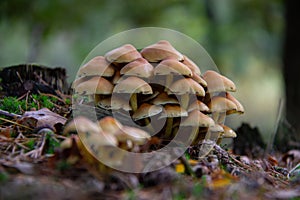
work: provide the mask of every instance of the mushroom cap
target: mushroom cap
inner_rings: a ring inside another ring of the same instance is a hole
[[[106,145],[111,146],[116,146],[117,144],[116,138],[111,135],[105,133],[100,126],[93,122],[87,118],[82,116],[79,116],[75,118],[69,123],[68,123],[64,130],[64,134],[66,134],[70,132],[77,132],[79,136],[81,141],[85,144],[91,146],[91,145],[104,146]]]
[[[234,130],[227,126],[223,124],[221,124],[222,128],[223,128],[224,132],[222,135],[223,138],[233,138],[237,137],[237,135]]]
[[[176,94],[180,95],[187,94],[195,94],[199,96],[205,96],[205,92],[202,86],[192,79],[190,78],[184,78],[178,80],[171,85],[168,91],[168,94]]]
[[[236,112],[240,114],[243,114],[244,112],[244,108],[242,104],[232,95],[230,93],[226,92],[226,98],[230,100],[235,103],[236,107],[237,107]],[[226,114],[231,114],[230,110],[229,113]]]
[[[231,80],[224,76],[216,72],[211,70],[207,70],[203,75],[203,78],[207,83],[208,92],[212,93],[215,92],[219,92],[232,91],[232,92],[236,91],[236,87],[234,83]]]
[[[74,80],[72,84],[72,88],[75,89],[79,84],[88,80],[94,77],[92,76],[83,76],[85,77],[80,77]]]
[[[151,136],[145,131],[141,129],[133,127],[127,126],[123,126],[123,128],[118,130],[115,134],[114,134],[116,138],[117,138],[119,142],[125,142],[128,140],[132,141],[135,144],[140,145],[144,144],[147,140],[149,140]]]
[[[194,102],[189,105],[191,106],[189,106],[187,111],[190,112],[194,110],[198,110],[202,112],[210,112],[210,110],[208,106],[201,101],[199,100],[195,100]]]
[[[110,77],[114,75],[114,71],[115,71],[114,67],[108,62],[106,60],[103,56],[96,56],[83,66],[79,69],[78,76],[92,76],[96,75],[106,77]]]
[[[213,112],[224,112],[233,111],[237,109],[237,107],[234,102],[224,97],[220,96],[215,96],[211,98],[211,100],[208,105],[212,113]]]
[[[165,92],[160,93],[156,98],[152,100],[152,102],[153,104],[158,105],[173,104],[179,104],[178,100],[175,98],[170,96]]]
[[[159,119],[163,118],[180,117],[184,117],[188,116],[188,112],[184,109],[182,108],[178,105],[165,105],[164,108],[163,112],[159,118]]]
[[[224,133],[224,130],[222,126],[218,124],[214,124],[216,125],[209,127],[209,131],[217,133]]]
[[[97,102],[97,106],[104,109],[117,110],[122,109],[126,111],[128,111],[132,110],[132,109],[127,101],[126,101],[121,98],[113,97],[115,98],[107,97],[109,98],[103,98],[101,99]]]
[[[166,59],[162,61],[155,67],[154,71],[154,75],[167,75],[172,74],[179,75],[183,75],[191,77],[192,76],[192,72],[187,66],[175,59]]]
[[[72,132],[89,132],[98,133],[102,131],[101,127],[96,124],[87,118],[82,116],[79,116],[75,118],[66,125],[63,131],[63,135],[66,135]]]
[[[134,76],[148,78],[152,76],[153,76],[154,67],[146,60],[143,58],[139,58],[134,61],[127,64],[120,70],[120,74],[130,76]]]
[[[105,57],[108,62],[124,63],[128,63],[133,61],[139,58],[141,58],[141,55],[132,44],[126,44],[122,46],[112,50],[106,53],[104,57]]]
[[[149,46],[148,46],[141,50],[141,53],[144,58],[150,62],[156,62],[169,58],[173,58],[179,61],[183,60],[184,59],[182,54],[175,49],[169,42],[165,40],[162,40],[158,42]]]
[[[135,112],[132,116],[132,117],[134,120],[138,120],[153,116],[158,114],[162,112],[162,108],[161,106],[153,105],[147,103],[143,103]]]
[[[119,129],[123,128],[123,126],[119,121],[114,118],[110,116],[107,116],[103,118],[98,121],[99,126],[101,127],[104,132],[114,135],[115,132],[119,131]]]
[[[114,92],[119,93],[127,93],[131,94],[136,93],[148,94],[152,94],[153,92],[151,87],[148,83],[141,79],[137,77],[132,76],[130,77],[125,78],[127,79],[122,80],[115,86],[114,91]]]
[[[194,72],[191,78],[201,85],[201,86],[206,87],[207,87],[207,82],[199,75],[195,73]]]
[[[201,73],[200,69],[192,60],[187,57],[188,56],[183,55],[184,59],[182,62],[184,64],[193,72],[193,74],[201,75]]]
[[[180,125],[184,126],[199,127],[210,127],[215,125],[215,123],[213,119],[199,111],[200,110],[192,110],[194,111],[190,112],[188,116]]]
[[[102,77],[96,76],[92,78],[79,84],[74,88],[76,93],[88,95],[95,94],[112,94],[113,89],[113,85],[109,81]]]

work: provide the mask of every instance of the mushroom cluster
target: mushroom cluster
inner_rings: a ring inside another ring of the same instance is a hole
[[[235,132],[230,128],[224,124],[225,115],[236,113],[240,114],[244,112],[243,106],[230,92],[236,92],[236,86],[231,80],[215,71],[209,70],[202,74],[199,67],[191,59],[177,51],[167,40],[162,40],[154,44],[148,46],[139,51],[132,44],[126,44],[108,52],[103,56],[98,56],[93,58],[80,68],[77,79],[73,82],[74,93],[86,97],[88,103],[110,112],[117,116],[127,116],[130,120],[141,127],[145,127],[150,135],[158,137],[166,141],[170,141],[175,137],[178,130],[182,128],[190,134],[191,145],[199,144],[204,138],[221,142],[222,138],[229,137],[236,137]],[[127,121],[120,121],[126,125]]]
[[[133,127],[123,125],[117,120],[112,117],[108,116],[101,119],[96,122],[94,122],[87,118],[82,116],[78,116],[68,123],[65,128],[63,134],[68,135],[75,133],[77,133],[78,137],[76,137],[76,144],[79,150],[81,155],[91,164],[99,163],[97,160],[103,161],[110,166],[117,166],[121,165],[124,157],[124,151],[120,151],[119,148],[123,150],[134,152],[138,152],[140,146],[145,144],[150,139],[150,135],[146,132],[140,129]],[[101,165],[102,168],[105,167]]]

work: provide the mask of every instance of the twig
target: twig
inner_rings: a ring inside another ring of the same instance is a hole
[[[26,126],[13,121],[0,117],[0,120],[2,120],[6,122],[8,122],[14,124],[18,126],[22,126],[21,127],[31,130],[31,131],[35,130],[31,128]]]
[[[9,111],[5,111],[0,109],[0,115],[2,115],[13,118],[19,118],[22,116],[17,114],[16,114],[8,112]]]

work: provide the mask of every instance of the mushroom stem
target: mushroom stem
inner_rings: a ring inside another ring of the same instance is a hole
[[[172,74],[168,74],[166,77],[165,90],[166,92],[168,90],[173,80],[173,75]]]
[[[168,139],[172,139],[170,138],[172,135],[172,130],[173,122],[173,118],[171,117],[167,117],[166,123],[165,138]]]
[[[130,98],[130,102],[132,110],[134,113],[136,111],[138,107],[137,102],[137,94],[135,93],[133,93]]]
[[[219,116],[216,122],[219,124],[224,124],[226,115],[226,112],[223,112],[219,113]]]
[[[193,145],[194,143],[194,141],[195,143],[198,137],[199,131],[199,127],[193,127],[192,131],[191,132],[190,139],[192,143]]]
[[[151,133],[155,133],[155,130],[151,124],[151,120],[150,122],[149,118],[145,118],[144,121],[145,119],[145,123],[147,127]]]
[[[199,144],[200,141],[204,139],[208,128],[204,127],[206,128],[198,128],[198,132],[192,143],[192,145],[196,145]]]
[[[186,93],[182,95],[181,98],[181,106],[183,109],[187,109],[189,104],[189,95],[190,94]]]

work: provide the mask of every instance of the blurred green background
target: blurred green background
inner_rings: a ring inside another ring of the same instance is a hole
[[[283,2],[279,0],[266,1],[256,0],[157,0],[150,1],[142,0],[104,0],[100,1],[92,0],[88,1],[76,0],[1,0],[0,5],[0,68],[22,63],[36,63],[52,67],[62,66],[68,69],[69,81],[73,80],[78,69],[89,52],[100,42],[115,34],[129,29],[148,26],[169,28],[184,33],[200,43],[207,51],[215,62],[221,72],[236,83],[238,90],[235,95],[245,106],[246,113],[241,116],[229,116],[226,122],[234,128],[238,127],[242,122],[246,122],[253,126],[258,126],[266,140],[275,129],[278,108],[280,99],[284,97],[281,54],[284,23],[284,15]]]

